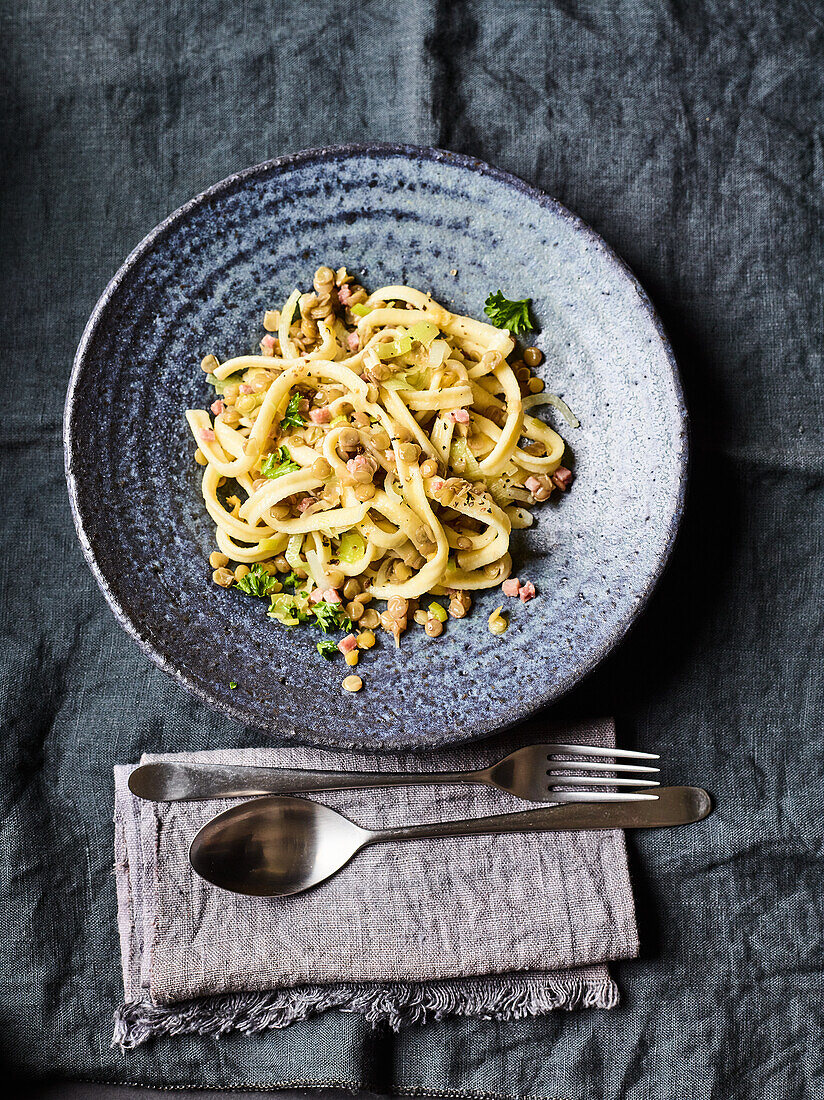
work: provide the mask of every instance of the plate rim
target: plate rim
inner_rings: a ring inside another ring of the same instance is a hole
[[[641,616],[673,553],[685,507],[691,453],[690,422],[677,360],[659,314],[631,267],[595,229],[555,198],[517,176],[470,155],[436,147],[387,142],[363,142],[314,147],[276,157],[235,172],[204,189],[168,215],[138,242],[106,285],[86,323],[72,363],[63,413],[63,458],[71,513],[83,556],[118,623],[155,665],[207,705],[233,720],[278,738],[333,749],[367,749],[375,752],[422,751],[481,740],[495,735],[547,709],[587,678],[624,639]],[[73,436],[72,424],[77,386],[89,349],[111,300],[145,254],[194,210],[253,179],[309,164],[353,158],[359,156],[387,157],[398,156],[411,160],[423,159],[472,171],[516,190],[568,222],[576,233],[582,234],[613,267],[630,282],[661,343],[673,382],[675,407],[680,421],[677,489],[664,541],[642,593],[620,622],[588,659],[532,705],[517,708],[511,720],[488,729],[466,731],[454,737],[393,735],[392,748],[363,739],[333,739],[308,729],[286,728],[282,724],[260,725],[244,711],[208,692],[158,650],[123,609],[99,565],[83,519],[76,477],[72,465]]]

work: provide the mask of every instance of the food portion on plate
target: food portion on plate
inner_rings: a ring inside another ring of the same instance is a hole
[[[492,324],[450,312],[424,292],[405,285],[383,286],[369,295],[346,270],[321,266],[314,274],[314,293],[292,292],[281,309],[266,312],[260,353],[220,361],[208,354],[200,364],[217,393],[209,411],[191,409],[186,415],[196,442],[206,508],[216,525],[217,550],[210,556],[214,584],[268,600],[270,617],[288,627],[310,622],[323,632],[316,650],[330,659],[340,651],[349,667],[358,664],[359,651],[373,647],[378,626],[398,640],[413,620],[433,639],[441,634],[448,617],[463,618],[470,608],[472,591],[495,588],[525,604],[536,595],[534,584],[511,576],[510,533],[533,524],[531,507],[570,487],[573,473],[563,464],[564,440],[531,411],[541,404],[554,404],[570,425],[578,426],[568,407],[531,373],[543,358],[537,347],[518,352],[513,336],[533,329],[528,300],[510,301],[499,291],[489,296],[484,309]],[[501,635],[508,627],[502,604],[487,620],[490,632]],[[361,678],[351,673],[343,682],[345,690],[360,690]]]

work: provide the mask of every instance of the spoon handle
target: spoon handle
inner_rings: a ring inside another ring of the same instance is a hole
[[[451,783],[485,783],[487,778],[483,772],[431,773],[330,772],[317,770],[197,763],[158,762],[141,765],[129,775],[129,787],[133,794],[145,799],[164,802],[191,801],[275,794]]]
[[[555,805],[516,813],[384,829],[370,833],[366,844],[407,839],[486,835],[513,832],[542,831],[570,831],[600,829],[666,827],[702,820],[711,810],[711,800],[702,788],[684,786],[658,788],[656,799],[643,802],[619,802]]]

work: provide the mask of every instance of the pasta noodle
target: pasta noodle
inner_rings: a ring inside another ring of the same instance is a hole
[[[210,409],[186,412],[203,470],[202,490],[206,508],[216,527],[215,582],[271,598],[271,614],[289,624],[322,612],[335,629],[382,625],[398,639],[413,615],[431,637],[440,633],[445,615],[415,609],[426,593],[449,595],[452,617],[463,617],[469,606],[468,592],[500,586],[510,578],[510,532],[532,524],[529,507],[568,487],[572,474],[561,465],[565,443],[549,426],[525,410],[546,402],[570,413],[562,401],[536,391],[543,387],[515,357],[515,343],[508,330],[452,313],[417,288],[385,285],[368,296],[345,271],[320,267],[314,278],[315,294],[291,293],[280,312],[267,313],[261,354],[238,356],[220,364],[210,355],[202,362],[218,395]],[[388,601],[384,613],[369,605],[374,599]],[[501,633],[507,622],[497,616],[494,633]]]

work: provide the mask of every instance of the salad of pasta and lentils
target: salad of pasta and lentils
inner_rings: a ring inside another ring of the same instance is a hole
[[[465,618],[471,606],[471,592],[496,587],[525,604],[537,594],[530,581],[511,577],[510,533],[534,522],[529,508],[570,487],[573,472],[562,464],[564,440],[529,410],[541,404],[553,404],[573,427],[578,425],[569,408],[531,372],[544,358],[534,346],[517,355],[513,335],[533,329],[528,300],[509,301],[500,291],[488,297],[485,310],[492,324],[450,312],[422,291],[403,285],[384,286],[369,295],[344,268],[318,267],[312,293],[292,292],[281,309],[266,312],[259,353],[220,361],[208,354],[201,364],[217,394],[209,410],[190,410],[186,416],[198,446],[194,458],[204,468],[202,490],[207,510],[216,525],[217,550],[209,556],[214,584],[268,600],[268,614],[287,628],[310,622],[323,633],[316,650],[329,659],[340,653],[351,668],[375,644],[378,627],[398,640],[414,621],[431,639],[440,636],[448,619]],[[509,625],[503,603],[488,618],[489,631],[501,635]],[[357,691],[363,682],[352,673],[342,686]]]

